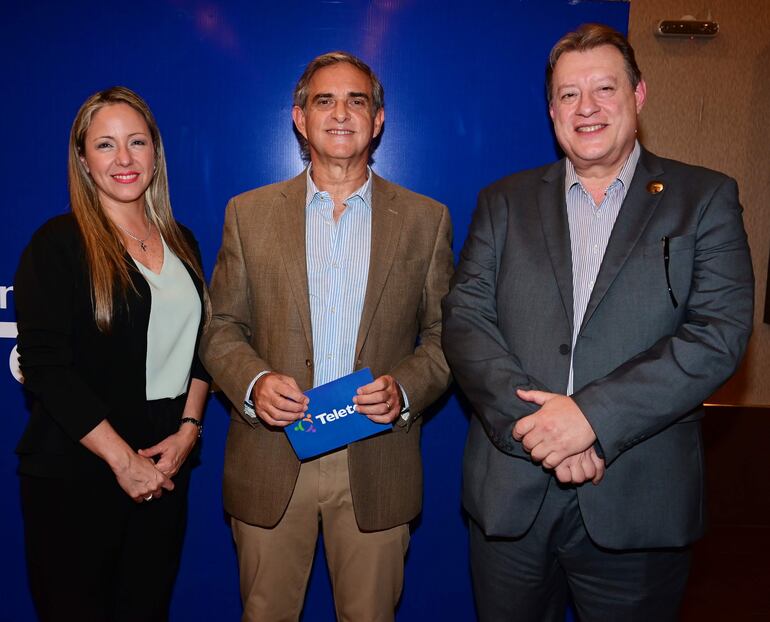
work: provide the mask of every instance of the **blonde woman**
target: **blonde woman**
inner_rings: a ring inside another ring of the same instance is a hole
[[[20,362],[31,404],[30,420],[17,449],[29,580],[40,620],[144,620],[165,620],[178,566],[186,521],[188,485],[209,379],[196,354],[206,314],[205,289],[197,244],[190,232],[175,222],[171,211],[164,151],[157,125],[145,101],[126,87],[114,87],[90,96],[78,111],[70,133],[68,175],[72,213],[52,218],[35,233],[20,262],[14,289],[17,304]]]

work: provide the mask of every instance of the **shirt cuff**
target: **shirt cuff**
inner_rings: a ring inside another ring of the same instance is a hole
[[[411,417],[410,406],[407,394],[401,385],[399,383],[399,387],[402,397],[403,407],[396,422],[398,426],[403,426],[407,425]]]
[[[253,402],[251,399],[253,388],[258,380],[269,373],[270,373],[270,370],[264,370],[255,376],[249,385],[244,398],[244,414],[253,419],[257,418],[257,417]]]

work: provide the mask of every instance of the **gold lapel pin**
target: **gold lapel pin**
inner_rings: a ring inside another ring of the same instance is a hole
[[[652,181],[647,185],[647,189],[649,193],[653,194],[658,194],[664,190],[664,184],[659,181]]]

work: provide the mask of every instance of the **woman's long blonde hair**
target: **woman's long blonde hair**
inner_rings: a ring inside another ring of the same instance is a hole
[[[123,240],[117,228],[107,216],[99,200],[96,186],[81,159],[85,154],[85,138],[95,113],[106,105],[127,104],[142,116],[148,127],[154,148],[155,171],[144,196],[148,221],[156,226],[170,249],[193,270],[204,285],[205,311],[208,305],[203,274],[193,251],[173,217],[170,202],[165,154],[158,126],[147,104],[138,94],[123,86],[115,86],[94,94],[85,101],[77,113],[70,132],[68,166],[68,179],[71,208],[79,227],[83,239],[90,276],[92,305],[96,324],[101,332],[109,332],[114,317],[116,294],[124,296],[129,288],[134,289],[130,274],[134,264],[127,262]]]

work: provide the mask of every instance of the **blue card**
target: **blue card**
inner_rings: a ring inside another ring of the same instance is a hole
[[[352,399],[355,395],[358,388],[373,381],[373,377],[369,368],[364,368],[348,375],[305,392],[310,400],[305,418],[284,428],[286,434],[300,461],[337,449],[358,440],[392,429],[391,424],[377,424],[364,415],[355,412]]]

